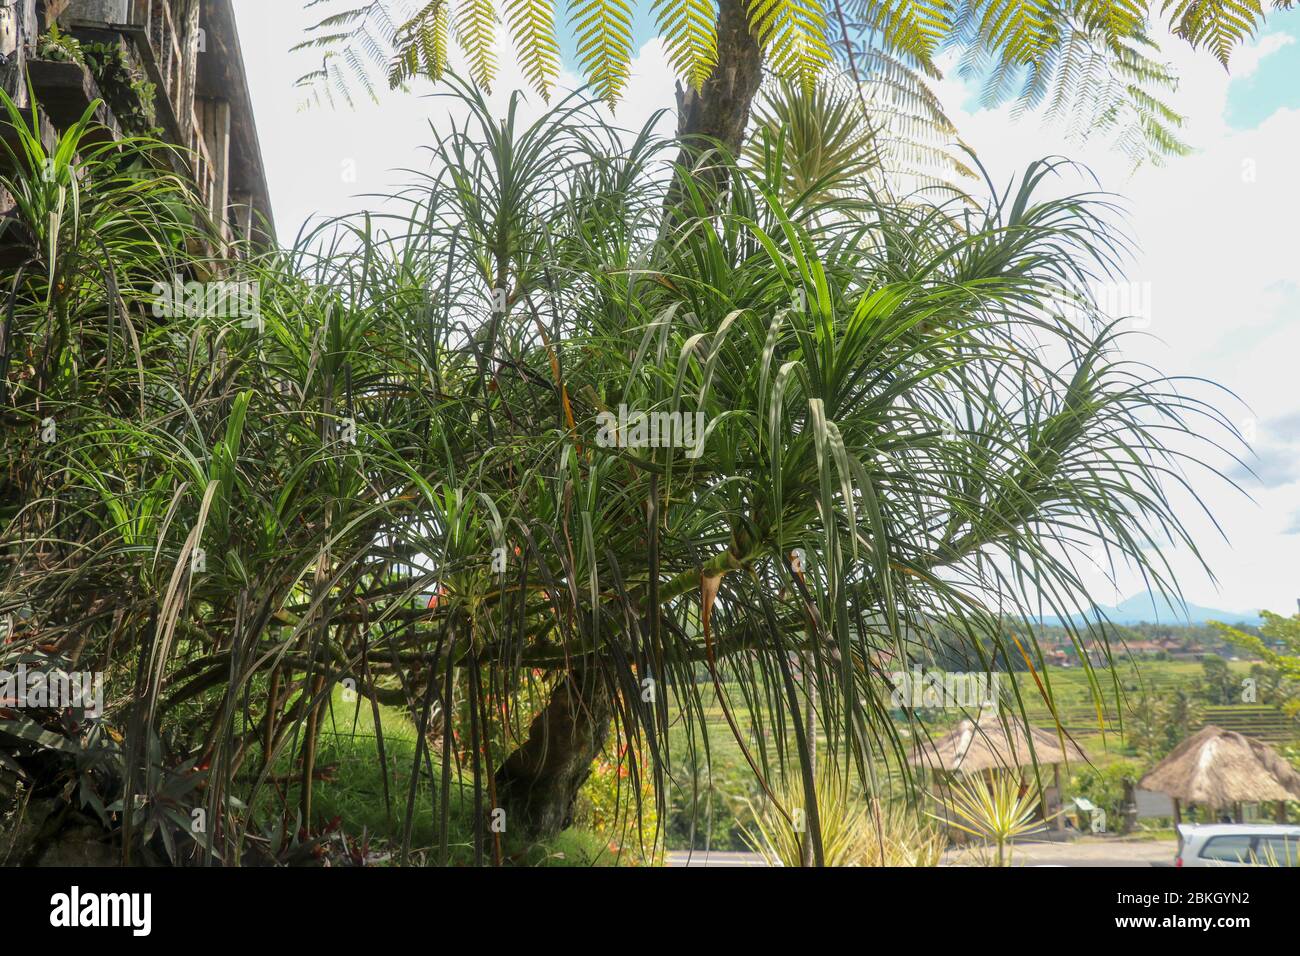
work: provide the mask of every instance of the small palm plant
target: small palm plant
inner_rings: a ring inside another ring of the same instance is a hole
[[[826,866],[928,867],[938,865],[946,841],[934,827],[921,822],[904,802],[865,801],[856,795],[837,772],[822,772],[816,790],[816,805]],[[742,837],[771,866],[805,866],[809,858],[806,793],[802,779],[787,780],[760,811],[750,805],[754,829],[744,828]]]
[[[957,819],[947,818],[933,813],[929,815],[994,846],[994,865],[998,867],[1010,866],[1013,840],[1042,831],[1046,828],[1044,821],[1034,818],[1040,796],[1031,788],[1025,787],[1010,773],[994,773],[990,779],[974,776],[963,779],[951,787],[947,799],[939,798]]]
[[[803,779],[784,780],[775,790],[774,797],[760,809],[750,806],[755,828],[742,830],[743,839],[771,866],[800,867],[808,860],[810,806],[814,806],[820,830],[825,866],[838,867],[855,865],[860,857],[863,830],[867,824],[867,809],[863,803],[854,799],[843,779],[838,774],[823,772],[816,787],[815,804],[809,804]]]

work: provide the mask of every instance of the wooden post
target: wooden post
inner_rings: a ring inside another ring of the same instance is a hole
[[[1054,787],[1056,792],[1056,805],[1054,809],[1056,813],[1055,820],[1055,829],[1059,832],[1063,832],[1065,828],[1063,795],[1061,787],[1060,764],[1053,764]]]
[[[253,199],[250,193],[237,191],[231,193],[229,214],[234,240],[240,242],[252,240],[254,219],[253,212]]]
[[[209,213],[226,240],[233,238],[230,227],[229,198],[230,171],[229,166],[231,117],[230,104],[224,100],[200,97],[196,99],[196,110],[200,118],[202,133],[211,163],[212,183],[212,192],[209,203]]]
[[[1181,815],[1180,800],[1177,798],[1173,798],[1173,820],[1175,827],[1181,825],[1182,821]]]
[[[12,0],[0,4],[0,85],[20,109],[28,107],[28,91],[26,81],[26,65],[28,45],[35,46],[38,23],[34,0]]]

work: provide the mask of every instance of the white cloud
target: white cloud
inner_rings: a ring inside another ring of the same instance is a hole
[[[1260,458],[1246,457],[1265,482],[1238,475],[1254,500],[1200,475],[1192,481],[1232,543],[1225,543],[1187,495],[1177,500],[1218,580],[1217,589],[1188,553],[1167,552],[1189,601],[1237,609],[1264,607],[1290,608],[1300,589],[1300,537],[1285,534],[1300,503],[1300,396],[1295,387],[1300,356],[1300,257],[1296,256],[1295,223],[1300,210],[1300,177],[1293,176],[1295,143],[1300,142],[1300,111],[1280,109],[1253,130],[1233,130],[1223,119],[1232,78],[1253,73],[1261,61],[1294,41],[1276,33],[1237,53],[1231,78],[1208,54],[1191,52],[1180,40],[1165,43],[1183,80],[1174,102],[1187,115],[1186,136],[1199,151],[1189,157],[1131,174],[1126,160],[1098,141],[1082,147],[1068,141],[1060,128],[1011,119],[1011,107],[962,111],[972,91],[950,70],[940,93],[963,136],[1001,183],[1032,160],[1056,152],[1079,160],[1096,172],[1104,188],[1121,194],[1130,213],[1129,230],[1140,247],[1127,278],[1152,284],[1152,319],[1147,338],[1130,337],[1130,354],[1170,374],[1206,377],[1233,391],[1240,401],[1223,394],[1213,400],[1222,413],[1253,437]],[[1139,579],[1120,581],[1120,592],[1132,593],[1145,587]],[[1087,189],[1088,182],[1058,183],[1061,192]]]
[[[356,108],[322,106],[303,109],[304,92],[293,88],[295,79],[317,65],[310,53],[287,54],[314,18],[297,3],[266,4],[265,0],[234,0],[281,242],[290,242],[306,219],[341,215],[378,204],[374,197],[413,182],[412,170],[427,171],[431,160],[424,147],[433,141],[433,130],[445,130],[467,111],[450,98],[434,94],[431,84],[417,83],[411,93],[380,91],[377,105],[357,89]],[[637,129],[657,110],[674,107],[672,78],[661,44],[654,40],[638,52],[626,96],[614,117],[621,126]],[[528,88],[522,73],[500,30],[497,57],[500,70],[489,103],[499,115],[505,112],[511,92]],[[537,93],[527,92],[519,114],[527,119],[536,118],[549,106]],[[579,86],[577,78],[564,74],[560,80],[560,92]],[[672,132],[672,116],[665,118],[664,132]]]
[[[1289,34],[1280,32],[1266,35],[1255,44],[1242,46],[1235,51],[1230,59],[1232,77],[1238,79],[1248,78],[1255,73],[1261,61],[1285,47],[1295,43],[1295,38]]]

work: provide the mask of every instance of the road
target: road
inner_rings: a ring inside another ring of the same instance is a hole
[[[1137,867],[1172,864],[1176,850],[1175,841],[1127,841],[1115,839],[1086,839],[1078,842],[1027,843],[1017,844],[1013,851],[1013,866]],[[673,851],[667,854],[667,867],[752,867],[765,865],[761,856],[751,853],[726,851],[696,852]],[[961,850],[951,850],[945,853],[943,865],[953,866],[970,865],[968,856]]]
[[[684,851],[671,851],[666,856],[666,865],[670,867],[760,867],[765,865],[762,857],[754,853],[726,851],[696,851],[692,853]]]
[[[1013,865],[1026,866],[1131,867],[1149,867],[1155,865],[1172,865],[1176,852],[1176,841],[1127,841],[1116,839],[1086,839],[1076,842],[1027,843],[1017,844],[1013,850]],[[945,855],[945,865],[962,865],[961,852],[949,850]]]

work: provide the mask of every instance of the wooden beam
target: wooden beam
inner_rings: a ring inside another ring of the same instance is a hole
[[[235,241],[246,242],[252,240],[254,221],[254,208],[252,196],[246,192],[232,192],[230,214]]]
[[[67,129],[79,121],[93,102],[101,100],[93,119],[105,129],[88,134],[87,140],[92,143],[120,139],[120,128],[112,112],[103,101],[102,94],[88,68],[77,63],[40,60],[29,60],[27,66],[29,77],[38,100],[54,125],[61,130]]]
[[[210,210],[212,217],[229,237],[229,213],[230,171],[229,166],[230,144],[230,106],[227,101],[219,99],[200,98],[196,104],[207,149],[210,158],[213,183]]]

